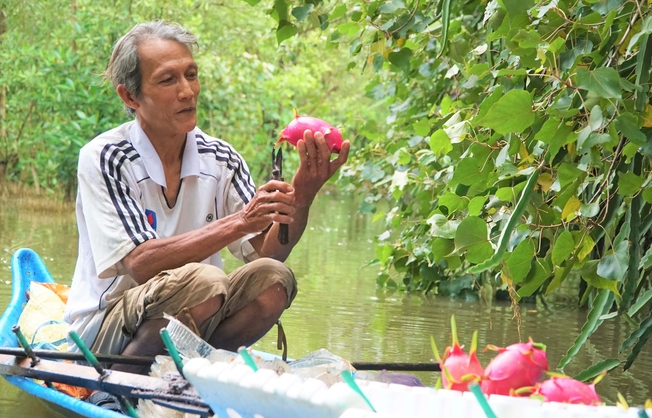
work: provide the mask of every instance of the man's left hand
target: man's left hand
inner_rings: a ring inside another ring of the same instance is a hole
[[[292,181],[292,185],[295,190],[295,202],[297,207],[310,205],[320,189],[347,160],[350,148],[350,141],[343,141],[341,150],[337,158],[331,160],[331,152],[323,135],[320,131],[313,134],[310,130],[305,130],[303,139],[298,141],[297,146],[300,158],[300,165]]]

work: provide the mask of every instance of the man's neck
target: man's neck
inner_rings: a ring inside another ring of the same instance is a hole
[[[187,134],[179,134],[171,135],[162,133],[155,130],[148,126],[141,126],[141,127],[157,153],[165,172],[169,168],[179,167],[181,163]]]

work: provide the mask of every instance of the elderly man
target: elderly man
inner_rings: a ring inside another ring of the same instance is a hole
[[[307,131],[298,145],[300,165],[291,185],[280,181],[270,181],[256,190],[244,159],[227,143],[210,136],[195,126],[200,86],[197,63],[192,57],[197,38],[177,24],[152,22],[137,25],[116,43],[105,75],[114,85],[119,96],[135,119],[98,136],[82,148],[79,157],[77,211],[79,234],[79,254],[65,317],[93,352],[150,356],[165,352],[158,331],[167,324],[164,313],[180,319],[215,347],[234,350],[240,346],[253,344],[271,328],[296,295],[296,282],[292,272],[283,263],[304,232],[311,203],[322,186],[347,159],[350,144],[346,141],[338,158],[332,160],[323,135]],[[247,264],[228,275],[223,272],[219,251],[225,247]],[[280,223],[289,224],[290,244],[281,245],[277,238]],[[122,370],[146,372],[133,366],[118,366]]]

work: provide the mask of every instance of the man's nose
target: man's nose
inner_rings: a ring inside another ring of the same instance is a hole
[[[182,78],[180,83],[179,88],[178,96],[179,100],[184,100],[190,98],[194,95],[194,92],[191,85],[191,82],[184,77],[185,78]]]

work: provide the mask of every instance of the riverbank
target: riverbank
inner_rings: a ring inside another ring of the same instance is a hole
[[[38,191],[34,188],[20,183],[4,181],[0,181],[0,201],[3,205],[10,205],[13,207],[20,207],[21,211],[25,211],[35,213],[46,213],[62,215],[67,214],[74,213],[74,202],[65,202],[62,198],[57,196],[52,192],[42,190]]]

